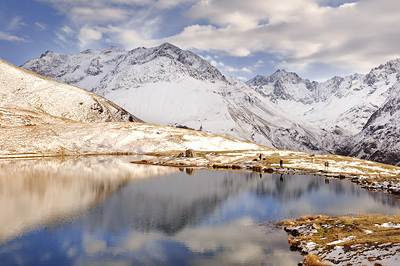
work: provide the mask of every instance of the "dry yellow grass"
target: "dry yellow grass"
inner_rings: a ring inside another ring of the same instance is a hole
[[[322,263],[320,258],[318,256],[311,254],[307,254],[304,259],[303,261],[303,265],[306,266],[329,266],[328,264]]]
[[[268,172],[267,170],[280,168],[280,160],[283,160],[283,168],[286,170],[300,170],[314,172],[323,172],[326,174],[335,174],[343,178],[347,175],[352,175],[354,176],[361,175],[369,177],[368,182],[379,181],[394,181],[399,180],[400,168],[396,166],[388,165],[349,157],[334,155],[318,155],[306,153],[290,151],[266,149],[268,150],[212,151],[196,151],[196,157],[192,158],[177,158],[178,154],[186,151],[172,151],[152,153],[148,154],[155,157],[151,164],[168,165],[185,165],[188,167],[207,167],[212,168],[225,169],[232,169],[231,165],[235,165],[235,169],[246,169],[258,172]],[[329,162],[329,167],[325,167],[325,162]]]
[[[351,259],[354,256],[360,256],[369,261],[376,261],[381,259],[379,251],[389,251],[385,256],[394,256],[395,253],[389,253],[390,249],[397,250],[400,242],[400,214],[392,216],[375,215],[343,216],[338,217],[318,216],[309,216],[294,220],[281,222],[277,225],[284,226],[294,236],[288,239],[292,249],[302,249],[310,245],[314,246],[311,253],[307,254],[303,261],[303,265],[327,265],[322,261],[328,261],[334,264],[341,263],[348,265],[346,261]],[[342,246],[341,250],[349,256],[342,261],[338,258],[326,257],[331,252],[335,252],[337,246]],[[376,249],[380,250],[374,254],[369,251]],[[374,265],[381,265],[378,262]],[[316,229],[316,231],[312,232],[312,229]],[[311,251],[306,249],[306,253]]]
[[[336,244],[339,245],[367,244],[373,243],[377,244],[384,243],[400,243],[400,227],[388,227],[376,226],[386,223],[400,224],[400,214],[392,216],[375,215],[345,216],[336,217],[318,216],[311,216],[305,217],[292,221],[286,221],[279,224],[287,226],[309,225],[313,225],[314,228],[318,228],[318,232],[308,236],[301,236],[302,241],[303,240],[311,241],[328,249],[328,244],[338,240],[354,236],[353,240]],[[293,244],[296,240],[292,240]]]

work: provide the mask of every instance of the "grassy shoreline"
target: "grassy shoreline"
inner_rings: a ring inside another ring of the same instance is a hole
[[[271,173],[288,173],[292,172],[296,174],[300,172],[306,174],[317,174],[331,177],[342,178],[348,178],[357,183],[362,184],[372,184],[375,182],[385,182],[400,183],[400,167],[349,157],[334,155],[321,155],[281,150],[251,150],[229,151],[195,151],[195,156],[191,157],[182,156],[185,151],[176,150],[172,151],[152,153],[146,153],[146,155],[153,156],[154,159],[133,162],[131,163],[160,165],[176,167],[184,167],[212,169],[220,169],[248,171]],[[374,186],[366,186],[372,189]],[[283,163],[281,168],[280,161]]]
[[[319,215],[303,217],[299,219],[280,222],[278,223],[290,236],[289,241],[291,249],[298,250],[306,255],[302,265],[331,265],[335,264],[352,265],[384,265],[394,263],[400,260],[400,231],[400,214],[392,216],[374,215],[346,216],[331,217]]]

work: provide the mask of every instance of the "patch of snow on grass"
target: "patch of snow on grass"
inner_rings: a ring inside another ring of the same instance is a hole
[[[382,225],[376,224],[374,225],[377,227],[393,228],[400,228],[400,224],[395,224],[391,222],[387,223],[383,223]]]
[[[350,236],[339,240],[328,243],[327,245],[335,245],[350,241],[355,238],[357,237],[355,236]]]

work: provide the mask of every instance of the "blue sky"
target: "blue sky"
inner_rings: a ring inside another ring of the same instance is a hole
[[[128,50],[143,46],[150,47],[169,42],[183,49],[193,51],[208,60],[226,75],[231,75],[246,80],[258,75],[270,75],[278,69],[297,72],[301,77],[319,81],[323,81],[336,75],[343,76],[355,73],[366,73],[372,68],[393,59],[400,58],[400,1],[396,0],[240,0],[2,0],[0,4],[0,58],[16,65],[20,65],[30,59],[39,56],[47,50],[68,54],[77,53],[87,49],[102,49],[113,45],[122,50]]]

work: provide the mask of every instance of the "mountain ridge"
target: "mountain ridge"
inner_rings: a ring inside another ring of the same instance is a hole
[[[396,82],[400,81],[400,59],[392,60],[373,69],[368,74],[355,74],[344,77],[336,76],[322,83],[302,78],[295,73],[279,70],[267,77],[259,75],[244,83],[232,77],[224,77],[219,70],[194,53],[182,50],[174,45],[167,43],[156,47],[148,48],[141,47],[128,51],[121,51],[114,47],[101,50],[87,50],[81,53],[68,56],[47,52],[39,58],[29,60],[22,67],[99,94],[116,103],[146,121],[159,124],[185,126],[247,140],[279,149],[289,149],[315,153],[339,153],[344,155],[351,154],[356,135],[360,133],[371,117],[382,105],[395,88]],[[358,135],[357,143],[361,141],[362,135]],[[400,162],[389,162],[396,164]]]

